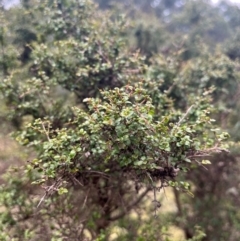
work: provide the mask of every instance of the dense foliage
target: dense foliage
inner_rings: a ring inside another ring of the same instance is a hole
[[[239,100],[239,85],[238,42],[237,28],[239,8],[223,1],[215,7],[207,1],[133,1],[119,5],[112,1],[98,1],[99,7],[90,1],[76,0],[50,1],[24,0],[21,5],[8,10],[2,9],[1,45],[2,50],[0,62],[2,67],[0,87],[2,101],[0,118],[7,129],[1,132],[5,135],[12,131],[12,135],[23,147],[17,150],[20,154],[2,180],[0,200],[2,211],[0,218],[0,240],[170,240],[168,229],[173,225],[182,229],[187,240],[235,240],[239,238],[238,163],[239,122],[238,118]],[[170,189],[170,185],[173,189],[177,211],[168,213],[163,219],[161,210],[166,210],[157,192]],[[232,134],[231,142],[224,142],[229,136],[224,130]],[[8,156],[1,159],[10,160]]]

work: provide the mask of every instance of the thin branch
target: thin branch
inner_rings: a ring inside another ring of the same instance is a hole
[[[73,180],[74,181],[79,184],[79,185],[83,187],[84,185],[76,178],[71,174],[71,176],[70,176]]]
[[[161,207],[161,204],[158,200],[157,202],[156,195],[156,189],[158,188],[154,187],[153,190],[154,188],[154,200],[152,201],[154,204],[154,216],[156,219],[157,215],[157,209]]]
[[[98,174],[99,176],[107,179],[110,179],[109,175],[108,175],[103,172],[98,171],[94,171],[88,170],[90,171],[84,171],[82,172],[89,173]]]
[[[85,206],[87,201],[90,189],[88,189],[87,193],[82,206],[82,208],[83,210]]]
[[[50,192],[57,189],[57,186],[62,178],[59,178],[54,184],[47,188],[47,190],[46,190],[44,195],[43,196],[40,200],[37,206],[37,208],[40,207],[41,203],[43,202],[47,195],[49,195]]]
[[[189,107],[187,111],[184,115],[179,121],[177,124],[179,126],[187,116],[193,107],[195,105],[193,105]]]
[[[189,159],[202,158],[212,157],[212,155],[204,154],[200,155],[199,153],[199,155],[195,155],[187,156]]]
[[[220,152],[230,153],[230,151],[224,148],[220,148],[216,146],[215,147],[207,149],[208,150],[203,150],[206,152],[215,152],[222,153]]]
[[[37,208],[39,208],[41,204],[44,200],[48,193],[46,190],[45,193],[40,200],[37,206]]]
[[[127,213],[129,211],[140,202],[151,189],[149,186],[137,199],[125,208],[125,210],[117,215],[113,216],[114,217],[109,218],[109,221],[114,221],[119,219],[125,216]]]
[[[180,198],[179,193],[176,189],[177,188],[173,188],[175,199],[178,211],[178,216],[182,217],[183,212],[182,209]]]
[[[49,142],[50,142],[49,133],[49,126],[48,129],[48,133],[42,121],[41,122],[42,126],[45,133]]]
[[[173,188],[175,199],[176,204],[178,212],[177,210],[177,214],[179,218],[180,217],[179,221],[180,220],[182,220],[183,216],[183,209],[181,204],[180,195],[178,191],[174,188]],[[188,227],[185,225],[184,224],[182,221],[180,224],[178,220],[176,223],[181,226],[184,231],[187,237],[188,235],[192,236],[190,231]]]
[[[208,170],[205,166],[195,159],[194,161],[198,163],[198,165],[202,166],[204,169],[208,171]]]

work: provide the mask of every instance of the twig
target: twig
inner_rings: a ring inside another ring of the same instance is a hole
[[[45,193],[41,199],[40,200],[37,206],[38,209],[39,207],[45,198],[47,194],[47,191],[45,191]]]
[[[46,190],[44,195],[43,196],[40,200],[37,206],[37,208],[40,207],[41,203],[43,202],[45,198],[50,192],[51,191],[57,188],[57,186],[59,183],[59,181],[63,178],[60,177],[57,181]]]
[[[200,157],[198,158],[203,157],[211,157],[211,155],[207,154],[198,154],[200,155],[196,155],[188,156],[188,158],[197,158]]]
[[[195,159],[193,160],[198,163],[198,165],[202,166],[204,169],[208,171],[208,169],[198,161]]]
[[[90,171],[83,171],[86,173],[91,173],[101,175],[99,176],[103,177],[107,179],[110,179],[109,175],[106,174],[102,172],[98,171],[94,171],[88,170]]]
[[[71,178],[73,178],[73,180],[77,182],[79,185],[83,187],[84,186],[77,178],[76,180],[76,176],[75,178],[71,173]]]
[[[153,187],[154,191],[154,200],[152,201],[154,204],[154,217],[157,218],[157,209],[161,207],[161,204],[158,200],[157,202],[156,195],[156,187]]]
[[[184,115],[179,121],[177,124],[179,126],[187,116],[193,107],[195,105],[193,105],[189,107],[187,111]]]
[[[183,212],[182,209],[181,203],[179,195],[179,192],[175,189],[177,188],[173,188],[175,199],[178,211],[178,214],[181,218]]]
[[[88,198],[88,196],[90,189],[88,189],[87,193],[82,206],[82,208],[83,210],[85,206]]]
[[[149,186],[138,198],[125,208],[125,210],[117,215],[113,216],[114,217],[109,218],[109,221],[113,221],[117,220],[121,218],[129,211],[140,202],[151,189]]]
[[[48,129],[48,133],[42,121],[41,122],[42,126],[45,133],[49,142],[50,142],[49,133],[49,126]]]

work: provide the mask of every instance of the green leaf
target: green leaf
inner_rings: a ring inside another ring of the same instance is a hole
[[[208,160],[202,160],[201,162],[202,164],[207,165],[211,164],[212,163]]]
[[[65,188],[62,187],[58,189],[58,194],[61,195],[68,193],[68,190]]]
[[[74,158],[76,154],[76,151],[75,150],[71,150],[70,154],[69,152],[69,157],[72,158]]]
[[[139,166],[141,166],[144,162],[141,160],[134,162],[134,165]]]

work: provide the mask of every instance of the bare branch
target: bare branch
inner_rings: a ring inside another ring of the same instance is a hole
[[[195,105],[193,105],[189,107],[187,111],[184,115],[179,121],[177,124],[179,126],[187,116],[193,107]]]
[[[90,189],[88,189],[87,193],[82,206],[82,208],[83,210],[85,206],[87,201]]]
[[[49,142],[50,142],[49,133],[49,129],[48,127],[48,132],[46,129],[42,121],[41,122],[42,126],[45,133]]]
[[[125,208],[125,210],[117,215],[113,216],[114,217],[109,218],[109,221],[114,221],[119,219],[125,216],[127,213],[129,211],[140,202],[141,202],[141,201],[151,189],[151,187],[148,187],[137,199]]]
[[[59,181],[63,178],[59,178],[54,184],[47,188],[46,189],[45,193],[41,199],[40,200],[37,206],[37,208],[40,207],[41,203],[43,202],[47,195],[49,195],[51,191],[56,191],[58,187],[58,184],[61,182]]]

